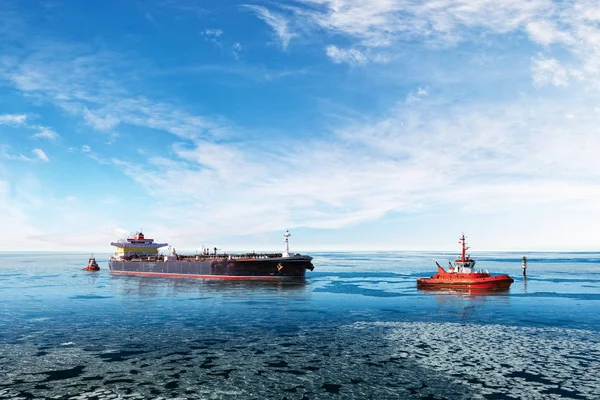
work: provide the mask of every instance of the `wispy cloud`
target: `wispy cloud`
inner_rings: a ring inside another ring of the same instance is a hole
[[[213,43],[222,48],[223,46],[222,42],[221,41],[221,36],[223,36],[224,32],[220,29],[205,29],[201,34],[205,39],[207,41]]]
[[[233,44],[231,49],[232,53],[232,54],[236,60],[239,59],[240,54],[242,50],[242,45],[239,43],[237,42]]]
[[[44,151],[40,149],[34,149],[32,151],[37,158],[43,161],[49,162],[49,159]]]
[[[16,154],[11,153],[9,145],[0,145],[0,158],[11,160],[23,161],[27,161],[27,162],[39,160],[44,161],[50,161],[46,154],[43,150],[37,148],[32,150],[33,157],[29,157],[22,154],[14,155]]]
[[[72,114],[81,116],[90,125],[99,131],[109,131],[121,123],[162,130],[186,139],[191,139],[210,136],[221,137],[229,132],[229,123],[219,118],[191,114],[167,103],[156,101],[129,93],[126,89],[127,74],[119,74],[120,68],[128,62],[115,54],[100,52],[92,55],[90,48],[71,47],[61,44],[45,44],[25,58],[15,58],[4,64],[0,64],[0,76],[9,82],[22,92],[46,102],[51,102]],[[69,74],[64,74],[66,70],[73,71]]]
[[[83,106],[83,116],[86,122],[93,127],[98,130],[103,131],[110,130],[120,123],[120,119],[112,115],[99,116],[90,111],[87,107]]]
[[[417,90],[409,93],[406,98],[406,102],[409,106],[413,103],[421,101],[429,95],[428,91],[424,88],[418,87]]]
[[[556,86],[568,86],[569,75],[568,72],[555,58],[551,58],[536,57],[532,59],[532,70],[534,83],[538,86],[549,84]]]
[[[255,144],[251,152],[244,151],[242,143],[195,142],[193,146],[174,146],[175,159],[154,158],[144,167],[121,161],[118,165],[164,205],[163,211],[180,222],[199,217],[207,227],[192,228],[200,235],[225,235],[233,229],[239,234],[264,232],[284,226],[300,226],[329,229],[346,227],[379,218],[387,213],[425,211],[446,207],[472,214],[487,212],[510,212],[537,205],[575,205],[585,208],[593,207],[600,185],[589,185],[600,178],[600,164],[593,149],[600,148],[600,140],[594,127],[600,122],[600,116],[578,102],[565,110],[561,101],[536,102],[528,100],[512,105],[474,104],[452,106],[447,110],[425,100],[394,108],[385,118],[365,122],[363,118],[341,126],[330,136],[308,142],[288,143],[284,146]],[[186,221],[169,233],[182,238],[190,228]],[[579,128],[577,142],[564,133],[572,129],[575,118]],[[415,96],[426,99],[426,90],[417,90]],[[582,141],[588,144],[585,150],[579,145]]]
[[[326,51],[327,55],[331,58],[333,62],[338,63],[347,63],[353,65],[364,65],[367,61],[367,57],[363,53],[358,50],[354,49],[349,49],[347,50],[341,49],[333,45],[326,46]]]
[[[220,29],[205,29],[203,33],[205,35],[211,37],[217,38],[223,35],[224,32]]]
[[[37,131],[38,132],[31,136],[32,138],[37,139],[47,139],[52,140],[56,139],[58,135],[55,131],[50,128],[43,126],[32,124],[28,122],[28,118],[26,114],[5,114],[0,116],[0,125],[7,125],[21,127]]]
[[[262,20],[273,29],[281,43],[282,49],[287,49],[289,42],[298,35],[291,31],[289,26],[289,22],[283,14],[274,12],[262,6],[252,5],[243,6],[251,10]]]
[[[0,125],[22,125],[26,123],[27,116],[24,114],[2,114],[4,115],[0,115]]]
[[[351,41],[350,49],[344,51],[334,46],[328,47],[327,54],[333,62],[363,63],[381,54],[383,49],[416,40],[434,45],[453,46],[465,40],[480,40],[484,35],[526,32],[531,42],[542,46],[543,58],[534,58],[533,65],[534,79],[537,86],[543,82],[563,86],[571,79],[588,82],[600,88],[600,31],[597,4],[592,1],[565,2],[546,0],[511,0],[499,2],[492,0],[471,1],[455,0],[426,0],[417,2],[398,0],[375,2],[360,0],[299,0],[305,7],[287,7],[297,19],[293,22],[305,26],[314,26],[329,33],[332,37],[341,36]],[[552,45],[561,47],[574,57],[563,62],[564,52],[557,51]]]
[[[47,139],[52,140],[57,139],[58,135],[55,131],[51,129],[46,127],[39,126],[35,128],[39,129],[39,131],[31,137],[37,139]]]
[[[473,28],[484,28],[490,32],[503,33],[517,29],[536,16],[552,10],[553,4],[546,0],[512,0],[504,1],[500,4],[493,0],[485,0],[474,2],[451,0],[427,0],[416,2],[393,0],[378,2],[359,0],[301,0],[302,3],[312,6],[312,9],[296,9],[297,14],[324,29],[358,39],[364,47],[385,47],[400,39],[411,40],[416,38],[450,43],[454,43],[462,37],[460,27]]]
[[[12,160],[31,161],[31,159],[22,154],[16,155],[12,154],[8,145],[2,144],[4,145],[0,145],[0,158],[10,160]]]
[[[555,85],[564,85],[568,79],[587,82],[596,88],[600,87],[600,32],[597,3],[591,1],[580,1],[572,3],[556,3],[552,13],[548,15],[537,15],[535,19],[526,26],[526,31],[533,42],[543,45],[545,55],[533,61],[534,74],[540,75],[539,70],[546,71],[544,80]],[[565,57],[564,53],[553,51],[550,45],[558,46],[572,55],[571,59]],[[552,53],[558,54],[553,58]],[[558,55],[562,60],[558,61]],[[546,77],[552,74],[552,78]],[[540,82],[539,78],[536,83]]]

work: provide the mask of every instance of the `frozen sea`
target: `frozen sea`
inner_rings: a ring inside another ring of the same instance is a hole
[[[435,273],[435,260],[446,266],[454,253],[363,252],[359,253],[313,253],[315,269],[303,283],[215,282],[190,279],[113,276],[108,272],[107,254],[96,256],[102,270],[95,273],[83,272],[89,254],[59,253],[0,253],[0,399],[109,399],[113,398],[272,399],[600,399],[600,253],[473,253],[480,267],[516,278],[509,292],[486,294],[418,291],[415,278]],[[521,256],[528,256],[528,276],[525,281],[521,273]]]

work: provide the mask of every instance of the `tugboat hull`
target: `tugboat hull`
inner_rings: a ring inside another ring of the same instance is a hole
[[[458,289],[481,290],[507,290],[514,281],[514,280],[507,275],[502,275],[500,276],[493,276],[478,278],[445,277],[419,278],[417,281],[417,287],[424,289],[433,289],[437,288],[444,289]]]

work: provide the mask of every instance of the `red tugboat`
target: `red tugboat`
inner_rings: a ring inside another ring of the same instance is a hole
[[[510,276],[506,275],[493,276],[486,270],[475,271],[474,268],[476,261],[466,254],[467,248],[464,233],[459,242],[462,246],[462,251],[461,258],[454,261],[454,265],[450,264],[448,272],[436,262],[438,269],[438,273],[429,278],[417,278],[417,287],[423,289],[434,289],[438,288],[449,289],[490,290],[507,290],[514,281]]]
[[[88,266],[85,268],[82,269],[85,271],[99,271],[100,269],[95,259],[92,252],[92,254],[88,261]]]

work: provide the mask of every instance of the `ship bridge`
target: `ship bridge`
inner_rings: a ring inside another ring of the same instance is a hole
[[[166,243],[155,243],[153,239],[145,238],[142,232],[136,232],[135,236],[109,243],[113,246],[117,247],[117,250],[115,254],[116,257],[120,258],[156,256],[158,255],[158,249],[169,245]]]

